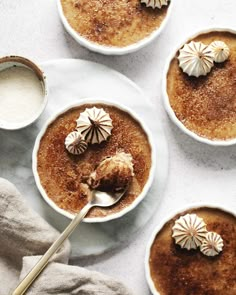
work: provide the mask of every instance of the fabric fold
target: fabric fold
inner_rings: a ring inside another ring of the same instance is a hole
[[[0,279],[1,277],[0,292],[1,295],[8,295],[16,286],[19,280],[23,279],[49,247],[57,237],[59,233],[29,207],[24,199],[12,183],[0,177],[0,233],[1,237],[0,258]],[[70,245],[67,240],[60,250],[34,283],[26,294],[33,295],[45,295],[50,294],[63,295],[67,294],[92,295],[94,294],[99,295],[131,295],[130,291],[120,283],[102,274],[84,269],[76,266],[68,265],[70,250]]]

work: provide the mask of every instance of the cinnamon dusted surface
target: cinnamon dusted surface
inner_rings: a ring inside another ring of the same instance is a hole
[[[176,216],[164,225],[160,232],[157,235],[151,249],[150,260],[149,259],[151,275],[157,289],[161,295],[204,295],[216,295],[221,294],[228,295],[232,295],[236,294],[236,218],[230,214],[218,209],[204,208],[197,208],[199,209],[190,210]],[[195,213],[206,222],[208,231],[214,231],[222,236],[224,243],[223,251],[218,255],[214,257],[204,256],[199,250],[190,250],[182,249],[177,245],[172,237],[172,230],[175,220],[188,213]]]
[[[114,155],[117,151],[123,151],[132,155],[133,159],[135,176],[133,179],[129,190],[123,198],[115,206],[108,208],[95,208],[90,211],[88,217],[100,217],[109,215],[120,211],[131,204],[135,200],[142,190],[149,176],[151,164],[151,149],[147,137],[139,123],[132,118],[129,114],[114,107],[98,104],[89,105],[89,104],[71,109],[58,117],[47,129],[40,143],[38,154],[38,171],[41,183],[48,196],[61,208],[71,212],[78,212],[87,202],[88,194],[84,184],[90,174],[105,157]],[[76,155],[69,154],[64,145],[64,141],[67,134],[74,130],[76,126],[75,120],[78,118],[80,113],[84,111],[86,107],[94,107],[102,108],[109,113],[112,120],[113,126],[112,134],[107,141],[100,144],[89,145],[88,149],[84,154]]]
[[[64,14],[72,28],[84,37],[92,41],[103,45],[121,47],[127,46],[137,42],[151,34],[156,29],[160,26],[167,14],[168,6],[163,6],[162,9],[156,9],[148,8],[138,0],[89,0],[61,0]]]
[[[209,74],[198,78],[190,77],[182,71],[178,64],[177,55],[178,57],[178,51],[175,57],[171,62],[167,78],[167,91],[171,106],[179,120],[190,130],[202,137],[208,138],[212,140],[224,140],[236,138],[236,35],[226,32],[213,32],[206,34],[202,34],[192,40],[199,41],[208,44],[216,40],[224,41],[230,47],[230,56],[228,60],[223,63],[216,63]]]

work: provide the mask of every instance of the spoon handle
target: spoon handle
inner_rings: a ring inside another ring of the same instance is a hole
[[[12,294],[13,295],[23,295],[38,276],[46,266],[48,264],[49,260],[52,256],[52,255],[56,253],[63,243],[71,234],[77,226],[86,215],[91,208],[93,206],[89,203],[83,207],[83,208],[74,218],[64,231],[61,234],[57,239],[51,246],[38,262],[26,276],[19,284],[15,290]]]

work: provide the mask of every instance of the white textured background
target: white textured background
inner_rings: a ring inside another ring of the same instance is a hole
[[[236,211],[236,147],[213,148],[196,142],[180,132],[169,120],[163,109],[161,102],[161,82],[163,67],[167,57],[173,49],[183,40],[198,30],[208,27],[228,27],[236,29],[236,0],[175,0],[171,18],[167,26],[160,37],[151,45],[134,54],[121,57],[108,57],[92,53],[78,45],[63,29],[58,16],[55,0],[0,0],[0,56],[12,54],[22,55],[33,59],[39,62],[59,58],[80,58],[95,61],[109,66],[125,74],[143,88],[157,107],[157,118],[163,122],[169,144],[170,154],[170,172],[166,191],[161,205],[149,225],[147,225],[131,243],[122,246],[116,250],[98,257],[93,257],[75,261],[74,263],[80,265],[109,274],[124,282],[133,290],[135,295],[143,295],[150,294],[145,280],[143,263],[146,243],[155,225],[163,219],[169,212],[195,202],[203,201],[209,203],[218,203]]]

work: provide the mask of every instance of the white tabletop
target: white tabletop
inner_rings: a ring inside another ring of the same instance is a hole
[[[170,156],[170,168],[168,184],[161,204],[152,220],[139,234],[133,241],[123,245],[118,249],[100,256],[80,259],[72,263],[108,274],[124,282],[137,295],[145,295],[149,293],[144,274],[144,259],[145,247],[150,235],[156,224],[162,220],[169,212],[195,202],[218,203],[232,210],[236,211],[236,162],[235,147],[216,148],[201,144],[181,133],[169,120],[163,108],[161,101],[161,78],[164,64],[171,51],[183,40],[193,33],[206,27],[228,27],[236,29],[235,18],[236,0],[175,0],[171,18],[161,36],[152,44],[136,53],[120,57],[108,57],[92,53],[78,45],[64,30],[60,22],[56,6],[56,1],[40,0],[0,0],[0,56],[15,54],[31,58],[39,62],[59,58],[79,58],[99,62],[109,66],[125,74],[140,86],[157,106],[157,118],[163,122],[169,144]]]

